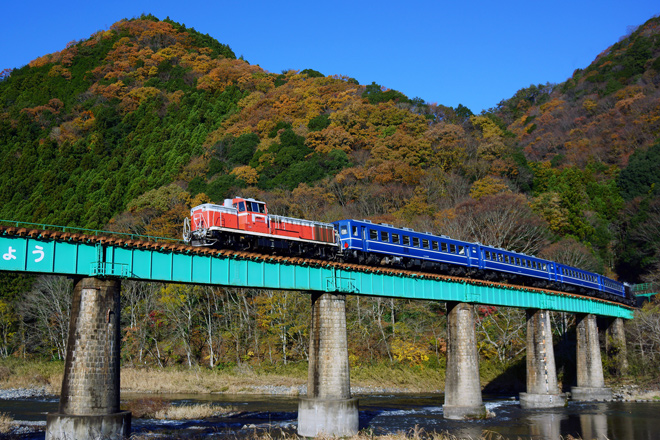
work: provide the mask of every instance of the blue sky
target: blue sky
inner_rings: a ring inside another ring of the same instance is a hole
[[[192,2],[164,0],[119,0],[107,2],[59,1],[5,1],[0,18],[0,69],[23,66],[36,57],[60,50],[70,41],[83,39],[123,18],[135,17],[149,12],[162,19],[167,17],[212,36],[233,49],[236,55],[275,74],[288,69],[315,69],[326,75],[339,74],[355,78],[362,84],[376,83],[428,101],[450,106],[465,105],[477,114],[512,96],[519,89],[534,84],[565,81],[576,68],[585,68],[602,51],[628,33],[631,27],[639,25],[660,12],[658,0],[574,1],[535,2],[531,1],[437,1],[420,0],[398,1],[275,1],[271,0]]]

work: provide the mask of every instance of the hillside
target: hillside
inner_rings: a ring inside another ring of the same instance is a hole
[[[565,83],[533,86],[520,90],[514,97],[499,104],[495,111],[505,122],[530,160],[551,160],[558,164],[585,166],[594,162],[625,167],[630,155],[638,149],[645,149],[655,143],[660,131],[660,16],[650,20],[598,55],[592,64],[584,69],[577,69]]]
[[[190,204],[241,194],[266,200],[274,213],[330,220],[345,217],[372,218],[556,258],[615,276],[617,247],[630,242],[621,227],[640,210],[627,201],[650,192],[654,170],[625,169],[633,151],[643,155],[657,140],[660,127],[658,18],[651,20],[607,50],[563,84],[527,87],[485,114],[475,115],[463,106],[452,108],[424,102],[374,84],[364,86],[349,77],[326,76],[312,69],[271,73],[236,57],[229,47],[172,21],[146,16],[116,23],[109,28],[3,76],[0,86],[0,146],[4,159],[0,176],[0,218],[175,236]],[[651,269],[658,256],[646,249],[624,276],[632,281]]]

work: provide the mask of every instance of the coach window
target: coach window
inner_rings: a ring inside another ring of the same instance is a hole
[[[426,249],[429,249],[429,240],[427,239],[422,239],[422,247]]]
[[[369,230],[369,239],[372,240],[376,240],[378,239],[377,232],[376,230],[370,229]]]
[[[450,244],[450,252],[452,253],[456,253],[456,245],[454,244]]]
[[[464,246],[459,246],[458,249],[458,253],[461,255],[465,255],[465,250]]]
[[[381,232],[381,241],[385,242],[389,242],[388,232],[382,231]]]
[[[516,257],[516,265],[520,266],[521,264],[520,258],[518,257]]]
[[[418,237],[413,237],[413,247],[419,247],[420,243],[420,241]]]
[[[440,250],[439,249],[438,242],[434,241],[432,241],[432,249],[436,251]]]
[[[410,246],[410,238],[411,237],[403,235],[405,236],[402,236],[403,241],[403,245],[406,246]]]
[[[345,236],[348,234],[348,230],[346,226],[341,226],[340,233],[340,235]]]
[[[400,244],[400,238],[399,234],[393,233],[392,234],[392,242],[396,244]]]
[[[354,237],[358,237],[358,227],[356,226],[352,226],[352,234]]]
[[[448,248],[447,243],[443,242],[441,244],[441,248],[442,252],[448,252]]]

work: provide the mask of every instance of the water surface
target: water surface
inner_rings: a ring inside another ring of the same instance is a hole
[[[477,439],[481,436],[497,439],[496,433],[508,439],[555,440],[569,435],[585,439],[612,440],[648,440],[660,438],[660,402],[624,402],[586,403],[570,402],[567,407],[542,410],[523,410],[515,399],[498,396],[484,396],[485,405],[496,416],[487,420],[469,421],[453,421],[443,419],[442,404],[445,398],[440,394],[388,394],[360,396],[360,428],[369,430],[375,435],[399,432],[410,432],[421,429],[428,432],[448,432],[460,438]],[[176,405],[188,405],[198,403],[212,403],[233,408],[229,415],[201,420],[167,421],[148,419],[133,419],[133,433],[153,433],[176,437],[182,435],[213,438],[251,438],[255,431],[268,431],[275,437],[280,432],[296,433],[298,398],[289,396],[239,395],[178,395],[158,395]],[[25,425],[23,438],[44,439],[46,414],[57,410],[58,398],[44,399],[29,399],[0,400],[0,412],[6,412]],[[122,400],[153,397],[153,395],[123,394]]]

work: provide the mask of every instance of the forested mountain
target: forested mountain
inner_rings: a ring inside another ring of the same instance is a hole
[[[236,195],[256,197],[267,202],[272,213],[329,221],[355,217],[408,226],[551,258],[628,281],[660,279],[660,19],[655,17],[596,57],[595,61],[561,84],[532,85],[478,116],[462,105],[454,108],[410,98],[374,83],[364,86],[350,77],[326,76],[312,69],[272,73],[236,57],[229,47],[171,20],[144,16],[119,22],[85,40],[71,42],[62,51],[37,58],[26,66],[0,73],[0,218],[33,222],[180,237],[180,223],[194,204]],[[396,310],[377,301],[371,310],[378,310],[378,329],[362,315],[355,337],[372,338],[375,342],[362,344],[373,354],[392,355],[398,319],[435,318],[434,308]],[[272,294],[256,298],[249,307],[270,309],[282,296]],[[179,296],[175,287],[162,290],[165,306]],[[226,302],[240,312],[241,302],[229,293]],[[414,348],[426,344],[409,328]],[[391,319],[388,337],[382,326]],[[17,298],[16,292],[4,294],[5,298]]]

